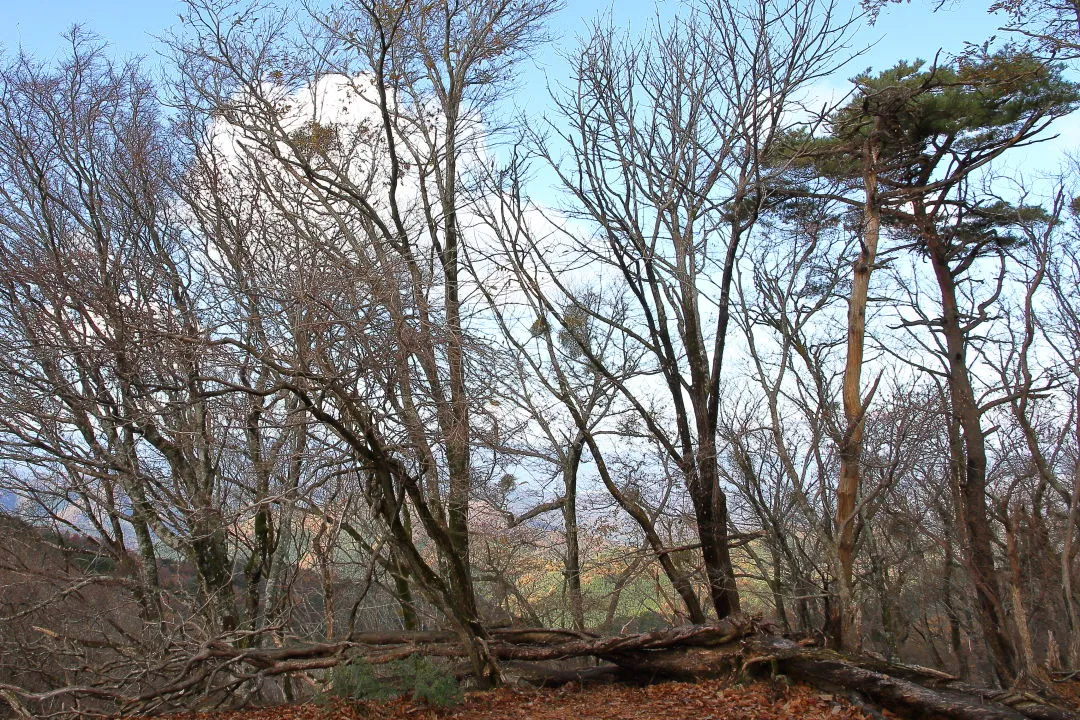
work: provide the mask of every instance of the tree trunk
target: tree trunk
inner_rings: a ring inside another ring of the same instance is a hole
[[[1029,626],[1027,605],[1024,601],[1022,583],[1022,571],[1018,544],[1019,522],[1015,512],[1011,512],[1007,502],[1003,502],[1001,508],[1003,514],[1006,537],[1006,556],[1009,568],[1008,579],[1008,589],[1016,636],[1018,678],[1029,683],[1033,682],[1043,685],[1049,685],[1049,678],[1044,669],[1039,666],[1035,659],[1034,645]]]
[[[1065,526],[1063,547],[1061,558],[1062,593],[1067,615],[1070,634],[1066,651],[1071,669],[1080,668],[1080,614],[1077,609],[1072,569],[1075,552],[1075,536],[1080,518],[1080,456],[1074,461],[1073,472],[1073,482],[1068,514]],[[1075,426],[1077,447],[1080,447],[1080,414],[1075,418]],[[1080,381],[1078,383],[1074,413],[1080,413]]]
[[[400,608],[402,627],[407,631],[416,631],[420,627],[405,564],[399,559],[397,551],[392,551],[389,565],[394,587],[394,594]]]
[[[740,612],[740,602],[734,576],[734,570],[728,545],[728,515],[726,497],[720,488],[716,460],[715,436],[707,438],[699,438],[699,451],[697,455],[697,475],[690,488],[702,551],[705,571],[708,579],[711,598],[718,620]]]
[[[191,543],[191,555],[198,579],[202,601],[212,627],[228,633],[237,630],[239,626],[239,620],[237,616],[231,561],[228,553],[224,530],[207,525],[193,527]]]
[[[602,452],[591,433],[586,433],[584,437],[603,483],[608,491],[616,501],[635,521],[642,530],[659,563],[686,607],[690,622],[697,624],[704,623],[705,617],[696,593],[688,577],[678,569],[672,560],[647,513],[634,501],[626,496],[618,487],[611,476]]]
[[[960,507],[966,533],[968,570],[975,593],[978,618],[991,653],[991,658],[998,681],[1007,687],[1017,679],[1016,653],[1007,631],[1008,621],[1002,600],[993,556],[992,537],[988,516],[986,479],[987,463],[985,436],[966,361],[966,339],[956,295],[955,279],[949,264],[949,252],[939,234],[931,227],[924,234],[940,293],[942,306],[941,331],[946,341],[949,391],[951,410],[961,429],[965,458]]]
[[[877,184],[877,134],[881,119],[875,116],[875,127],[866,140],[863,150],[865,198],[861,250],[852,267],[852,288],[848,305],[847,351],[843,379],[843,405],[846,425],[839,449],[840,466],[834,532],[839,570],[837,580],[837,595],[832,606],[835,617],[830,621],[833,645],[841,649],[856,649],[859,641],[853,592],[853,574],[856,534],[856,506],[861,483],[861,466],[866,406],[861,389],[861,374],[864,356],[866,314],[869,287],[880,234],[880,211]]]
[[[163,616],[161,601],[161,588],[156,551],[152,534],[146,518],[148,504],[142,486],[136,478],[128,486],[133,508],[131,523],[133,527],[139,556],[137,569],[140,588],[140,603],[146,620],[150,623],[159,623]]]
[[[566,459],[567,465],[564,471],[565,489],[565,496],[562,509],[566,539],[565,575],[572,627],[576,630],[584,630],[585,624],[581,582],[579,535],[577,517],[577,476],[584,447],[584,438],[578,437],[573,443]]]

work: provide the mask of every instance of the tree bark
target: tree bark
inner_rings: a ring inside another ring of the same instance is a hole
[[[1080,668],[1080,613],[1077,609],[1072,569],[1075,552],[1075,536],[1080,516],[1080,456],[1074,461],[1072,477],[1073,482],[1068,514],[1065,526],[1063,547],[1061,558],[1062,593],[1069,625],[1070,635],[1066,651],[1071,668]],[[1080,447],[1080,414],[1075,419],[1076,446]],[[1080,413],[1080,382],[1078,382],[1074,412]]]
[[[868,135],[863,148],[863,175],[865,196],[861,250],[852,267],[852,288],[848,304],[847,350],[842,393],[846,427],[839,446],[840,472],[837,488],[837,502],[834,529],[838,564],[837,595],[832,604],[834,616],[830,621],[833,644],[840,649],[856,649],[859,645],[853,590],[853,575],[856,534],[856,505],[862,479],[862,458],[866,405],[861,388],[861,376],[864,354],[868,292],[879,241],[881,214],[877,189],[878,135],[881,117],[874,117],[874,130]]]
[[[988,517],[986,477],[987,469],[986,439],[968,369],[966,355],[966,339],[956,295],[955,278],[949,264],[949,251],[939,233],[930,228],[923,231],[940,294],[942,308],[941,331],[946,341],[948,376],[951,411],[961,428],[965,459],[961,487],[960,509],[966,533],[968,570],[975,592],[978,618],[991,653],[991,658],[998,681],[1007,687],[1017,679],[1017,659],[1015,649],[1007,631],[1008,623],[994,562],[991,531]]]
[[[565,575],[570,614],[573,629],[581,631],[585,629],[585,623],[581,579],[579,536],[577,517],[577,477],[584,446],[584,438],[579,436],[572,445],[566,459],[566,466],[564,470],[565,494],[562,510],[566,540]]]

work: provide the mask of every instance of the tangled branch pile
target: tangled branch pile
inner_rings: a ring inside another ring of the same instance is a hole
[[[754,619],[740,616],[709,626],[693,626],[636,634],[604,637],[589,633],[543,629],[511,628],[494,630],[488,649],[492,657],[513,663],[514,671],[534,683],[578,681],[594,677],[698,680],[722,676],[763,677],[783,676],[856,699],[863,707],[884,708],[906,717],[929,717],[956,720],[1071,720],[1077,710],[1034,695],[977,688],[941,671],[837,653],[772,635]],[[18,714],[31,719],[26,702],[40,703],[61,696],[109,699],[120,712],[142,714],[185,706],[185,696],[197,692],[203,699],[224,698],[278,676],[305,677],[361,659],[374,666],[417,655],[455,659],[468,658],[469,650],[451,633],[441,632],[361,633],[347,641],[277,649],[244,648],[213,641],[185,660],[154,668],[164,683],[139,695],[128,695],[134,685],[60,688],[34,695],[10,686],[0,686],[0,692]],[[550,666],[522,669],[521,662],[534,663],[591,656],[604,664],[576,670],[553,670]]]

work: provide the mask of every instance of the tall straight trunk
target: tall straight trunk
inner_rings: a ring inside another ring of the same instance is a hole
[[[584,630],[585,624],[581,582],[579,535],[577,516],[577,476],[584,447],[584,438],[578,437],[573,443],[566,459],[565,478],[565,496],[562,508],[566,538],[566,549],[565,572],[570,613],[573,629]]]
[[[695,508],[701,537],[703,559],[714,607],[718,620],[740,611],[740,600],[728,542],[728,511],[725,494],[720,486],[716,438],[719,414],[720,384],[730,319],[731,293],[738,256],[744,234],[756,221],[759,208],[755,206],[745,218],[733,218],[728,238],[723,267],[711,366],[706,365],[708,383],[704,406],[694,403],[698,426],[698,439],[697,471],[704,503]],[[741,170],[733,203],[734,207],[743,207],[751,193],[747,168]],[[702,351],[701,359],[707,358]]]
[[[450,416],[445,439],[449,480],[448,507],[448,523],[451,541],[466,567],[469,567],[468,542],[468,506],[470,486],[469,420],[460,305],[459,272],[459,242],[456,213],[453,198],[444,198],[443,209],[444,217],[443,242],[441,257],[445,283],[446,342],[450,392]],[[452,142],[448,142],[448,156],[444,192],[453,196],[456,170],[453,155],[455,151]]]
[[[1065,527],[1061,561],[1062,593],[1068,621],[1069,631],[1068,647],[1066,649],[1069,667],[1074,668],[1080,667],[1080,613],[1078,613],[1072,572],[1073,560],[1075,553],[1075,536],[1080,515],[1080,457],[1073,466],[1073,484],[1068,515]],[[1075,427],[1077,447],[1080,447],[1080,382],[1078,382],[1075,407],[1078,414]]]
[[[464,361],[464,344],[459,283],[460,261],[460,242],[457,212],[457,113],[460,106],[460,90],[455,79],[451,79],[447,92],[446,123],[446,143],[443,152],[444,162],[441,195],[443,242],[440,258],[445,284],[444,308],[446,320],[446,346],[450,391],[450,418],[444,432],[449,481],[447,500],[447,520],[449,541],[453,557],[448,558],[451,601],[456,612],[470,630],[469,647],[474,674],[482,688],[498,682],[499,672],[484,643],[486,635],[479,616],[472,579],[469,543],[469,502],[471,493],[470,420]]]
[[[726,497],[720,486],[717,462],[716,433],[715,423],[707,422],[708,414],[698,414],[697,452],[689,453],[689,467],[685,468],[689,493],[693,508],[710,595],[717,618],[721,619],[740,611],[740,603],[728,541],[728,513]]]
[[[135,449],[135,436],[130,428],[124,428],[120,439],[126,466],[121,475],[121,484],[131,503],[131,523],[134,533],[139,557],[137,570],[140,587],[138,601],[145,621],[159,624],[163,617],[162,592],[155,544],[152,531],[152,524],[155,518],[154,509],[147,497],[146,488],[140,475],[139,462]]]
[[[288,578],[288,551],[292,542],[292,534],[296,510],[294,498],[286,492],[281,502],[277,533],[275,537],[265,584],[264,584],[260,615],[252,624],[258,630],[269,627],[274,628],[273,633],[274,642],[281,644],[284,634],[281,625],[287,615],[285,604],[288,594],[287,590]]]
[[[393,561],[392,577],[394,585],[394,594],[401,612],[401,620],[403,629],[407,631],[415,631],[420,627],[408,579],[403,568],[397,561]]]
[[[977,616],[991,654],[991,659],[998,681],[1007,687],[1017,679],[1017,654],[1007,630],[1008,621],[1001,595],[993,554],[993,542],[987,505],[987,470],[986,439],[968,370],[966,358],[966,338],[957,300],[955,278],[949,265],[949,252],[942,238],[932,227],[923,231],[940,294],[942,309],[941,330],[946,342],[948,376],[951,410],[961,430],[964,453],[964,472],[960,490],[961,499],[960,508],[967,540],[967,568],[975,593]]]
[[[264,614],[260,605],[265,596],[262,586],[268,573],[275,529],[269,502],[271,467],[264,457],[262,446],[261,420],[265,410],[262,397],[254,397],[252,401],[254,406],[248,415],[245,430],[248,457],[255,477],[255,496],[256,510],[253,523],[251,552],[243,570],[246,588],[246,606],[245,629],[259,631],[258,623]],[[250,641],[257,643],[259,638],[254,635]]]
[[[949,626],[949,643],[950,649],[957,663],[957,675],[965,682],[971,682],[974,675],[969,655],[963,648],[963,639],[960,613],[955,606],[955,600],[953,594],[952,567],[951,546],[947,551],[945,569],[946,573],[944,606]]]
[[[950,458],[948,479],[952,504],[943,514],[942,519],[945,524],[944,541],[944,596],[943,601],[950,628],[950,645],[958,666],[958,674],[963,681],[972,683],[975,673],[970,653],[964,651],[962,633],[963,625],[962,618],[969,618],[966,602],[962,594],[954,592],[957,588],[955,569],[958,565],[955,545],[956,541],[966,546],[960,508],[962,502],[960,494],[963,455],[962,444],[956,424],[950,418],[947,424]]]
[[[246,609],[245,628],[252,630],[258,630],[257,623],[265,613],[259,606],[265,596],[262,585],[269,571],[274,529],[272,516],[266,501],[262,500],[255,514],[253,526],[252,550],[244,570],[246,589]],[[266,498],[264,494],[259,498]]]
[[[777,554],[773,552],[772,563],[771,589],[773,594],[774,610],[776,615],[780,620],[782,628],[785,633],[789,633],[793,630],[789,619],[783,592],[782,577],[782,569],[781,562]]]
[[[373,499],[373,509],[384,521],[396,550],[411,576],[417,580],[419,587],[433,604],[445,612],[467,653],[478,683],[483,687],[499,683],[502,674],[489,648],[490,635],[477,613],[468,567],[463,558],[455,553],[447,530],[428,512],[419,483],[414,479],[410,479],[401,464],[386,458],[379,447],[369,458],[372,462],[368,472],[368,491]],[[415,543],[411,529],[403,522],[402,503],[398,497],[394,474],[397,474],[425,528],[438,548],[446,569],[447,581],[432,569]]]
[[[839,447],[840,469],[834,530],[838,563],[837,596],[831,605],[835,617],[830,618],[830,632],[833,643],[840,649],[858,649],[859,641],[853,592],[853,575],[856,534],[856,506],[862,478],[861,460],[863,448],[865,405],[861,388],[861,374],[864,357],[866,314],[870,281],[879,241],[881,213],[878,196],[876,139],[880,117],[876,117],[874,131],[869,134],[863,149],[865,201],[861,250],[852,267],[852,287],[848,307],[847,351],[842,391],[845,420],[845,430]]]
[[[323,547],[315,546],[319,557],[318,562],[322,588],[324,637],[326,642],[333,641],[336,630],[336,592],[331,558],[333,543],[332,539]],[[324,520],[323,531],[328,529]]]
[[[142,606],[145,620],[151,623],[157,623],[161,621],[163,613],[161,605],[161,590],[157,562],[156,552],[150,530],[146,522],[140,519],[134,519],[132,523],[134,529],[138,554],[138,577],[140,588],[140,605]]]
[[[886,657],[891,661],[895,661],[899,655],[899,648],[901,644],[898,638],[894,596],[899,588],[889,588],[888,577],[888,567],[877,546],[873,533],[869,533],[867,553],[871,569],[873,588],[877,595],[882,628],[886,649]]]

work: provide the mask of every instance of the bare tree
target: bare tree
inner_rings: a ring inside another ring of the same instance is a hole
[[[645,352],[657,386],[647,391],[622,378],[599,357],[585,356],[618,387],[648,432],[683,476],[691,498],[714,610],[720,618],[740,609],[728,544],[728,512],[718,473],[716,440],[720,387],[730,310],[730,295],[738,249],[755,226],[761,209],[768,201],[768,172],[762,163],[790,119],[798,91],[831,69],[844,40],[846,24],[834,18],[832,5],[798,1],[779,6],[769,3],[700,5],[692,15],[641,40],[620,37],[610,28],[597,26],[574,60],[572,86],[555,93],[558,120],[552,120],[551,137],[535,136],[537,153],[555,170],[570,200],[565,212],[585,227],[580,236],[562,224],[561,254],[575,259],[567,264],[553,260],[551,247],[517,246],[514,253],[531,253],[543,279],[534,282],[545,289],[544,317],[573,333],[565,308],[572,307],[598,324],[612,327]],[[625,317],[614,317],[589,307],[560,276],[567,266],[587,262],[625,287],[630,306]]]
[[[348,2],[327,12],[312,10],[302,31],[275,9],[254,4],[191,3],[187,19],[190,37],[176,45],[185,63],[188,102],[193,108],[217,112],[243,161],[258,167],[276,218],[290,227],[322,277],[318,291],[293,282],[302,333],[291,354],[267,353],[264,346],[243,346],[275,372],[308,413],[347,445],[367,483],[369,501],[383,519],[412,576],[470,640],[478,678],[498,675],[484,648],[486,632],[478,612],[470,568],[468,517],[472,482],[469,380],[465,357],[468,344],[461,279],[465,164],[483,144],[484,118],[517,57],[538,41],[540,21],[554,9],[554,2],[404,3]],[[412,513],[438,549],[440,568],[432,568],[415,547],[410,520]],[[358,109],[356,124],[343,123],[326,106],[328,92]],[[296,46],[294,31],[309,39],[308,47]],[[301,92],[314,93],[303,106]]]
[[[181,226],[171,207],[165,181],[175,171],[150,88],[131,67],[115,67],[83,36],[74,34],[70,58],[52,72],[23,57],[4,70],[3,154],[5,323],[4,391],[10,402],[3,421],[8,459],[76,482],[71,488],[50,491],[83,498],[74,504],[119,554],[126,552],[125,532],[133,532],[139,551],[138,569],[146,617],[160,620],[156,541],[160,540],[191,561],[198,572],[201,602],[208,619],[225,629],[237,628],[224,489],[219,462],[228,442],[223,411],[202,378],[205,368],[218,361],[186,339],[200,336],[198,282],[181,246]]]

